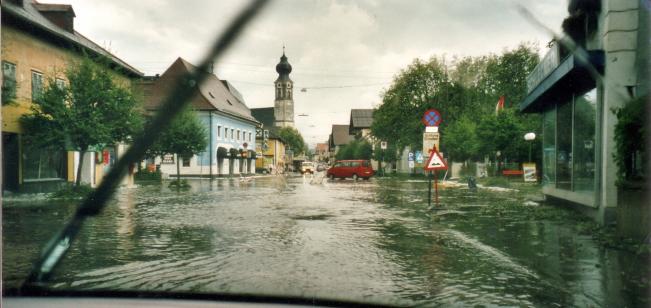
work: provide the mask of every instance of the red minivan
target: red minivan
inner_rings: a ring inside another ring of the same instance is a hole
[[[341,160],[335,162],[334,166],[327,170],[327,175],[330,179],[341,178],[345,178],[350,177],[356,180],[360,178],[367,180],[374,175],[374,171],[369,161],[367,160]]]

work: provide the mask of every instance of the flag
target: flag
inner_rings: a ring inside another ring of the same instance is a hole
[[[498,114],[499,110],[504,109],[505,96],[500,96],[500,97],[496,105],[495,109],[496,115]]]

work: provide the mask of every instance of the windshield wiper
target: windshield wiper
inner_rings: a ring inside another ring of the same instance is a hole
[[[132,145],[123,156],[109,172],[98,187],[82,202],[72,218],[59,233],[48,242],[26,279],[20,287],[20,293],[26,293],[43,288],[46,280],[71,245],[87,217],[96,215],[103,209],[127,171],[128,167],[143,159],[145,152],[155,141],[163,130],[167,128],[173,119],[188,103],[194,92],[194,88],[201,84],[208,75],[202,72],[208,71],[212,63],[224,54],[225,50],[230,46],[249,22],[259,13],[270,0],[254,0],[244,8],[217,39],[196,70],[188,72],[180,78],[173,91],[164,99],[160,109],[155,117],[134,140]]]

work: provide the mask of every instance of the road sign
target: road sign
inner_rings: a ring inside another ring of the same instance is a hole
[[[408,154],[408,161],[413,162],[414,160],[414,153],[410,152]]]
[[[423,157],[423,153],[420,151],[416,151],[416,162],[419,163],[423,163],[424,159]]]
[[[441,156],[435,148],[431,153],[431,154],[427,162],[424,167],[424,169],[429,171],[438,170],[444,170],[448,168],[446,164]]]
[[[440,133],[436,132],[426,132],[424,133],[423,134],[423,153],[428,156],[434,147],[439,148],[439,145]]]
[[[387,142],[385,141],[381,141],[380,146],[382,150],[386,150],[387,148]]]
[[[441,116],[439,112],[435,109],[428,109],[424,114],[422,118],[422,121],[425,126],[437,126],[440,124],[441,120]]]

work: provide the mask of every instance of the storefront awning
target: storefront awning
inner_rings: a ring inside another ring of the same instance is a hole
[[[584,92],[596,86],[596,80],[589,74],[587,64],[579,60],[573,53],[566,58],[543,80],[534,88],[530,92],[520,104],[520,110],[523,112],[539,112],[549,105],[562,102],[568,99],[572,94]],[[596,68],[599,73],[603,73],[605,58],[604,50],[587,50],[589,62]]]

